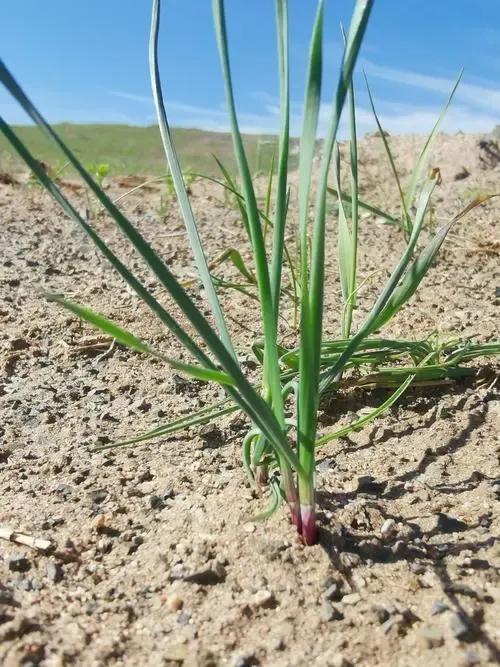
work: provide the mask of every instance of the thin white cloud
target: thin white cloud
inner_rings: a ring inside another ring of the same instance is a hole
[[[152,97],[150,96],[139,95],[137,94],[124,91],[113,90],[109,90],[108,93],[113,96],[116,97],[142,103],[152,104]]]
[[[449,95],[455,83],[454,79],[418,73],[413,71],[403,70],[378,65],[366,60],[364,64],[368,75],[396,83]],[[500,88],[469,84],[462,81],[455,94],[455,99],[473,108],[486,110],[490,113],[500,113]]]
[[[378,114],[383,127],[392,134],[428,134],[432,129],[441,111],[441,107],[426,107],[416,108],[410,105],[395,104],[393,108],[388,103],[379,105],[386,109]],[[471,133],[483,133],[490,132],[496,124],[500,123],[500,118],[496,115],[476,111],[463,106],[455,106],[448,111],[441,127],[442,131],[452,133],[459,131]],[[362,108],[358,110],[359,129],[360,133],[375,131],[376,127],[371,110]]]
[[[376,101],[381,125],[392,134],[426,134],[430,132],[443,108],[438,105],[416,105],[397,102]],[[167,105],[171,121],[173,125],[216,131],[229,131],[229,123],[226,111],[220,108],[198,107],[177,102],[173,102]],[[454,105],[448,112],[442,125],[442,130],[451,133],[459,131],[476,133],[489,132],[496,124],[500,124],[500,119],[496,114],[471,109],[465,105]],[[279,130],[279,116],[277,107],[270,104],[264,106],[261,113],[239,113],[240,131],[251,134],[276,134]],[[376,130],[376,125],[371,109],[360,104],[357,110],[358,131],[360,135]],[[300,136],[302,124],[302,103],[295,102],[291,104],[290,128],[292,136]],[[319,136],[325,136],[330,122],[331,103],[323,103],[320,108],[318,130]],[[343,119],[339,129],[339,135],[342,139],[348,136],[348,127]]]

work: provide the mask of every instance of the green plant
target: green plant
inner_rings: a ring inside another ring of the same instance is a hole
[[[109,175],[110,171],[110,165],[103,163],[90,163],[87,165],[87,169],[94,178],[100,187],[102,188],[104,183],[104,179]]]
[[[253,347],[261,366],[260,384],[255,388],[244,375],[225,318],[200,238],[165,112],[157,61],[160,1],[154,0],[150,46],[150,69],[159,125],[173,183],[202,285],[215,325],[211,325],[165,263],[81,165],[77,158],[43,118],[1,62],[0,79],[35,122],[45,130],[141,256],[184,315],[196,338],[164,307],[134,273],[123,264],[96,231],[81,216],[42,169],[15,132],[0,118],[0,130],[68,215],[78,223],[123,278],[184,346],[196,363],[185,363],[165,356],[107,318],[56,294],[49,298],[132,349],[155,357],[191,376],[223,385],[228,399],[135,439],[136,443],[240,409],[252,424],[242,443],[244,465],[253,484],[268,482],[273,501],[261,517],[269,516],[285,499],[290,509],[291,518],[306,545],[317,541],[314,480],[316,448],[328,439],[339,437],[339,432],[318,437],[317,416],[321,397],[345,381],[341,373],[352,368],[410,358],[410,366],[381,368],[371,381],[397,388],[378,410],[377,414],[397,399],[413,380],[432,381],[447,367],[441,351],[427,341],[419,343],[370,339],[371,335],[387,323],[413,294],[429,268],[452,224],[469,208],[440,230],[419,254],[414,253],[430,198],[439,180],[439,171],[432,171],[422,186],[406,249],[364,322],[348,339],[328,344],[323,339],[326,201],[331,160],[336,153],[336,136],[345,99],[350,96],[351,119],[353,115],[352,76],[374,0],[357,0],[346,41],[316,188],[313,194],[312,175],[322,86],[323,2],[319,1],[312,33],[299,161],[299,232],[298,299],[300,315],[300,343],[296,350],[286,350],[278,343],[278,325],[283,299],[283,269],[286,252],[285,234],[289,208],[289,119],[290,115],[287,0],[276,0],[279,64],[281,124],[276,160],[275,187],[270,186],[264,212],[260,209],[240,131],[235,108],[223,0],[213,0],[214,17],[241,191],[237,196],[252,252],[252,267],[242,266],[254,285],[261,315],[263,339]],[[355,219],[348,228],[346,213],[339,221],[342,237],[339,261],[345,300],[343,331],[349,336],[351,324],[348,314],[355,306]],[[452,359],[466,358],[468,346],[452,350]],[[352,166],[353,202],[357,201],[357,171]],[[360,428],[366,421],[359,422],[349,428]],[[273,207],[269,202],[274,188]],[[238,266],[237,254],[231,260]]]

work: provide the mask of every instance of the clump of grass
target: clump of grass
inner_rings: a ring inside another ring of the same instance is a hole
[[[474,203],[437,232],[425,248],[417,253],[417,243],[432,193],[439,182],[439,170],[432,170],[421,185],[414,217],[407,201],[403,227],[408,235],[408,244],[364,322],[351,334],[357,292],[356,267],[358,213],[358,178],[352,77],[374,0],[356,0],[343,54],[317,179],[313,186],[313,173],[322,87],[324,1],[319,0],[311,37],[302,133],[300,141],[298,203],[298,265],[294,267],[285,242],[289,208],[290,95],[288,1],[275,0],[280,86],[280,133],[275,158],[275,182],[270,177],[263,209],[259,203],[237,119],[223,0],[212,0],[214,19],[241,193],[228,173],[223,176],[235,194],[253,254],[250,268],[235,248],[229,258],[251,285],[260,310],[263,340],[255,344],[255,352],[262,365],[259,385],[253,387],[244,373],[217,292],[217,285],[202,243],[173,141],[164,105],[157,59],[161,0],[154,0],[150,44],[150,65],[153,93],[170,175],[211,315],[210,322],[161,258],[91,176],[30,101],[2,62],[0,66],[0,79],[36,123],[43,128],[140,255],[189,323],[188,330],[136,275],[122,263],[96,230],[84,219],[45,172],[13,130],[0,118],[0,130],[68,215],[76,221],[132,289],[179,340],[193,360],[189,363],[170,358],[115,322],[58,294],[49,298],[128,347],[161,360],[167,365],[198,379],[217,383],[226,389],[226,400],[136,438],[129,443],[143,441],[241,409],[251,425],[242,443],[244,465],[252,484],[269,486],[273,503],[259,516],[268,517],[285,500],[292,520],[306,545],[317,540],[315,488],[315,456],[318,445],[346,433],[346,429],[318,437],[318,408],[325,393],[349,381],[342,377],[346,370],[373,364],[381,366],[370,382],[396,388],[384,404],[347,429],[359,428],[393,403],[413,381],[433,381],[450,363],[474,354],[473,346],[437,349],[428,342],[389,341],[370,337],[387,323],[414,293],[430,267],[449,229]],[[339,167],[336,139],[341,114],[348,97],[351,126],[351,215],[343,207],[343,196],[338,196],[339,264],[344,302],[339,318],[344,339],[336,342],[324,342],[325,244],[328,184],[332,160],[338,177]],[[297,272],[294,280],[300,325],[300,338],[298,348],[286,351],[278,341],[278,322],[288,295],[284,286],[284,265]]]

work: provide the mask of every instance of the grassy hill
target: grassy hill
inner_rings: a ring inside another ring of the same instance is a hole
[[[64,123],[53,126],[77,155],[85,166],[90,163],[106,163],[110,165],[112,174],[143,174],[153,175],[165,173],[165,159],[157,126],[142,127],[112,124],[102,124],[84,125]],[[173,133],[183,168],[192,168],[196,171],[213,175],[220,173],[211,154],[215,154],[232,171],[235,167],[232,152],[231,134],[193,129],[174,128]],[[14,126],[13,128],[38,159],[46,161],[54,167],[64,164],[64,160],[56,146],[47,139],[36,126]],[[276,137],[266,136],[246,135],[245,139],[252,171],[266,168],[270,162]],[[4,138],[0,135],[0,170],[15,171],[23,166]]]

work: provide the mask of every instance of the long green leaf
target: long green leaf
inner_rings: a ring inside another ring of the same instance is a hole
[[[281,292],[282,270],[286,221],[288,208],[287,203],[287,196],[288,186],[287,182],[290,135],[290,94],[289,71],[288,20],[287,0],[275,0],[276,14],[279,72],[280,90],[280,110],[281,122],[278,151],[277,188],[273,231],[272,254],[270,273],[270,283],[276,323],[277,325],[279,314],[279,303]]]
[[[225,93],[229,114],[232,137],[235,155],[241,179],[254,255],[257,281],[262,314],[262,322],[265,341],[266,357],[264,372],[266,382],[270,387],[272,408],[281,427],[284,427],[284,411],[281,395],[281,389],[277,348],[277,322],[275,316],[273,299],[265,246],[255,192],[237,119],[230,66],[224,4],[223,0],[213,0],[212,4],[216,34],[224,82]]]
[[[317,390],[315,386],[315,358],[313,330],[311,322],[309,284],[310,271],[309,264],[309,243],[308,230],[311,186],[322,86],[324,2],[319,0],[309,50],[309,62],[304,105],[304,115],[300,142],[298,198],[299,216],[300,297],[300,337],[299,388],[296,398],[297,406],[298,436],[297,449],[301,462],[305,456],[310,468],[311,459],[308,455],[313,444],[311,433],[314,428],[312,416],[315,411]],[[299,495],[302,502],[312,504],[311,493],[311,479],[299,484]],[[307,476],[311,476],[310,469]]]
[[[316,440],[316,446],[320,446],[339,438],[344,437],[354,431],[358,430],[375,419],[382,414],[395,403],[411,384],[416,375],[409,375],[401,384],[396,391],[391,394],[381,405],[366,415],[346,426],[331,433],[325,434]]]
[[[405,193],[405,198],[407,210],[411,210],[415,197],[417,186],[426,168],[428,168],[428,161],[433,144],[456,91],[461,81],[463,74],[463,69],[459,75],[455,83],[446,103],[439,116],[419,156],[411,177],[410,183]]]
[[[450,230],[457,221],[474,208],[495,196],[495,195],[474,199],[467,207],[439,230],[428,244],[415,259],[406,272],[401,282],[392,293],[385,307],[380,313],[372,326],[372,330],[378,329],[391,319],[413,295],[431,266],[445,239]]]
[[[354,10],[346,42],[340,75],[333,103],[331,119],[323,150],[317,189],[312,241],[310,286],[307,316],[302,319],[302,327],[305,322],[310,329],[308,339],[311,344],[305,352],[312,358],[307,364],[307,374],[300,371],[299,411],[299,438],[303,439],[304,447],[298,455],[306,473],[305,484],[300,479],[301,493],[305,498],[304,502],[308,505],[313,503],[311,496],[314,468],[314,445],[317,422],[317,411],[319,399],[319,390],[320,355],[323,319],[326,200],[329,171],[333,150],[336,140],[339,123],[359,52],[373,4],[372,0],[357,0]]]
[[[320,393],[324,392],[342,369],[351,356],[366,337],[375,330],[377,319],[389,300],[412,260],[414,252],[423,224],[432,193],[440,179],[439,170],[434,170],[425,184],[420,195],[415,221],[406,249],[363,324],[339,358],[334,366],[322,374],[320,385]]]
[[[107,444],[94,447],[91,451],[101,451],[143,444],[157,438],[168,436],[191,427],[211,422],[227,414],[235,412],[239,409],[237,405],[231,404],[229,399],[225,399],[224,401],[197,411],[193,414],[175,419],[139,435],[126,440]]]
[[[125,328],[93,310],[56,294],[47,294],[46,298],[50,301],[57,303],[109,336],[113,338],[119,343],[141,353],[155,357],[164,361],[171,367],[197,379],[208,382],[214,382],[224,385],[234,385],[234,380],[227,374],[217,370],[187,364],[174,359],[156,350],[141,340]]]
[[[316,146],[316,140],[319,111],[321,102],[323,34],[324,2],[319,0],[309,51],[308,70],[302,130],[300,141],[299,164],[299,186],[298,195],[299,217],[299,230],[301,265],[301,283],[303,292],[307,292],[308,276],[307,259],[308,245],[307,230],[308,224],[312,171]]]
[[[345,304],[343,320],[343,334],[345,338],[350,337],[353,313],[356,307],[357,295],[357,264],[358,242],[359,208],[358,165],[357,131],[356,122],[355,97],[353,81],[351,79],[348,91],[348,102],[350,134],[350,160],[351,182],[351,225],[352,247],[350,280],[349,291]]]
[[[353,239],[350,232],[341,195],[337,201],[339,205],[338,214],[338,262],[343,301],[346,306],[350,302],[352,293],[354,246]],[[335,179],[337,191],[341,194],[340,173],[340,154],[338,144],[336,144],[333,157]],[[343,317],[342,328],[342,335],[345,339],[349,337],[349,330]]]
[[[400,179],[390,147],[384,130],[378,117],[366,74],[364,72],[365,81],[371,107],[383,145],[387,154],[393,175],[396,182],[402,207],[403,217],[403,229],[406,235],[410,234],[412,230],[412,220],[408,209],[405,195],[402,188]]]
[[[384,219],[387,223],[396,225],[401,226],[401,221],[379,208],[373,205],[366,202],[358,197],[358,203],[359,207],[375,215]],[[351,196],[346,193],[340,193],[343,201],[347,203],[352,205],[352,200]],[[327,189],[329,193],[333,195],[337,198],[339,197],[339,192],[335,188],[329,187]]]
[[[164,104],[158,64],[158,39],[160,24],[160,12],[161,0],[153,0],[149,54],[151,84],[160,132],[171,176],[179,205],[193,253],[197,269],[213,314],[218,331],[225,346],[236,362],[237,357],[227,328],[221,306],[212,280],[187,192],[178,158],[171,135]]]

